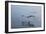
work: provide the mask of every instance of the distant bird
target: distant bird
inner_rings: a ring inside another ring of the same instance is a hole
[[[27,16],[27,18],[34,17],[36,16],[31,15],[29,16]]]

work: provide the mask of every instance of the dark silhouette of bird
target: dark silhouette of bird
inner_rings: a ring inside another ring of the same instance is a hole
[[[36,16],[31,15],[29,16],[27,16],[27,18],[34,17]]]

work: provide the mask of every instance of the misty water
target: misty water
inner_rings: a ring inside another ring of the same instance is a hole
[[[14,28],[20,28],[33,27],[41,27],[41,6],[32,6],[20,5],[11,5],[11,27]],[[33,15],[35,17],[32,17]],[[28,16],[29,18],[27,18]],[[31,17],[30,17],[30,16],[31,16]]]

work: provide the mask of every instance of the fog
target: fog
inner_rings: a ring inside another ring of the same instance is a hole
[[[27,22],[30,21],[30,24],[33,24],[35,28],[36,27],[40,27],[41,25],[41,6],[32,6],[20,5],[11,5],[11,27],[14,28],[18,27],[23,26],[22,23],[22,21],[26,22],[24,24],[27,26],[28,26],[28,24]],[[28,18],[26,17],[29,16],[32,15],[36,17],[32,17]],[[26,24],[27,24],[27,25],[26,25]]]

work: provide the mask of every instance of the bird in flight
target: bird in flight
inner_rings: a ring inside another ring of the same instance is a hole
[[[27,18],[34,17],[36,16],[31,15],[29,16],[27,16]]]

